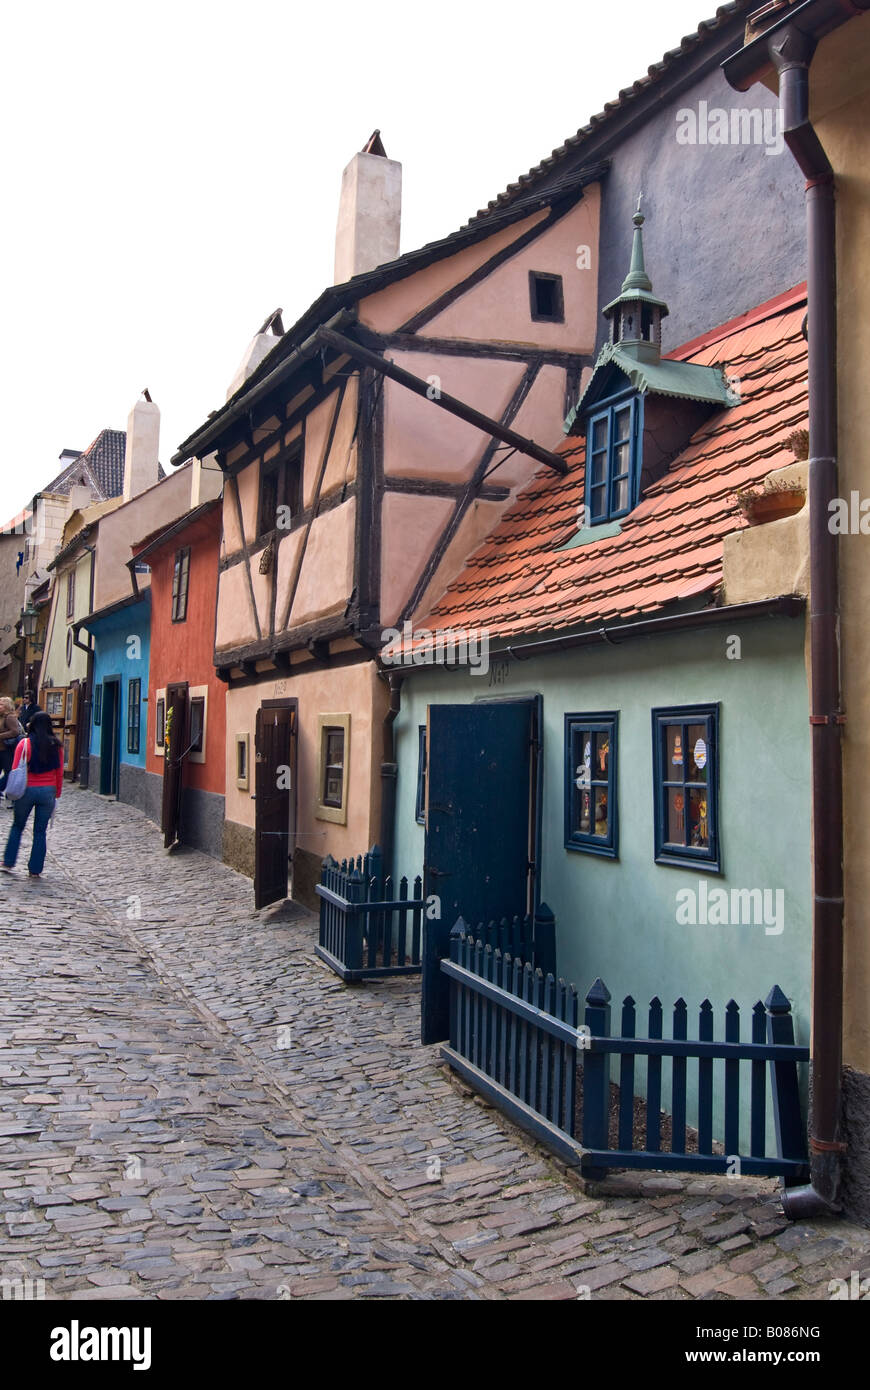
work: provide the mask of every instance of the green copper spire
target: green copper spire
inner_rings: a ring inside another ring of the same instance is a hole
[[[630,267],[619,296],[604,307],[603,312],[610,322],[612,344],[619,344],[639,360],[656,361],[660,359],[661,347],[661,319],[668,314],[668,306],[652,293],[652,284],[645,267],[642,231],[645,219],[640,210],[641,195],[633,217],[634,229]]]
[[[638,207],[633,217],[634,229],[631,262],[629,272],[622,284],[622,293],[635,289],[652,292],[652,284],[645,270],[644,255],[642,237],[642,228],[645,220],[644,216],[640,211],[640,195],[638,201]]]

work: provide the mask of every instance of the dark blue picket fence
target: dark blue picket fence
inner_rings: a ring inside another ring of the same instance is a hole
[[[801,1109],[798,1065],[808,1061],[808,1048],[796,1046],[789,1002],[777,985],[753,1008],[749,1040],[741,1042],[739,1009],[732,1000],[725,1012],[724,1040],[715,1041],[713,1008],[706,999],[699,1009],[697,1038],[688,1038],[688,1009],[682,998],[674,1006],[670,1039],[663,1037],[663,1007],[657,998],[649,1006],[646,1037],[637,1037],[637,1009],[630,996],[623,1002],[619,1033],[611,1033],[610,994],[598,979],[586,996],[583,1026],[578,1026],[577,990],[551,975],[520,962],[467,931],[461,920],[450,935],[450,958],[440,966],[450,982],[450,1042],[441,1051],[452,1067],[509,1115],[592,1178],[613,1167],[782,1175],[790,1182],[803,1181],[808,1173],[805,1130]],[[633,1143],[636,1058],[646,1057],[646,1130],[642,1149]],[[619,1110],[615,1145],[610,1140],[611,1058],[619,1057]],[[670,1059],[670,1147],[664,1148],[662,1136],[663,1059]],[[574,1100],[578,1059],[582,1061],[583,1092],[580,1140],[576,1136]],[[766,1152],[768,1067],[777,1152]],[[720,1113],[714,1114],[714,1065],[725,1066]],[[749,1136],[741,1136],[741,1091],[748,1074]],[[687,1114],[690,1096],[698,1128],[689,1152]],[[714,1146],[714,1129],[722,1131],[725,1143]]]
[[[320,884],[315,888],[320,900],[319,938],[315,953],[345,981],[421,972],[422,916],[424,905],[421,877],[415,877],[410,898],[407,877],[400,878],[396,897],[392,875],[383,876],[382,851],[376,845],[365,855],[338,862],[329,855],[322,863]]]
[[[461,920],[450,935],[450,959],[442,961],[441,968],[450,981],[450,1045],[441,1052],[453,1067],[515,1119],[547,1141],[554,1149],[574,1158],[575,1146],[562,1144],[563,1137],[574,1135],[578,999],[576,989],[511,953],[464,930]]]

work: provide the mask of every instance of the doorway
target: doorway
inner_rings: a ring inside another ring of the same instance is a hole
[[[468,927],[534,913],[540,901],[542,737],[542,697],[531,697],[460,705],[430,705],[427,717],[427,794],[424,860],[424,898],[438,898],[439,914],[424,924],[422,991],[422,1042],[439,1041],[448,1035],[449,983],[439,964],[448,953],[450,930],[461,915]]]
[[[102,712],[100,748],[100,795],[117,797],[119,785],[120,719],[120,704],[121,680],[120,675],[103,678]]]
[[[170,849],[181,840],[181,819],[184,755],[188,748],[187,711],[188,702],[187,698],[188,686],[186,682],[168,685],[166,696],[166,709],[163,788],[161,822],[161,828],[164,834],[164,847]]]
[[[254,882],[255,905],[257,909],[286,898],[295,837],[296,813],[298,703],[296,699],[265,700],[257,711],[255,742],[255,870]]]

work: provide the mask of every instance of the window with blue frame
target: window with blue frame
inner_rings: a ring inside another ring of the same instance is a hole
[[[95,686],[94,694],[93,717],[93,722],[95,726],[101,725],[102,701],[103,688],[101,683]]]
[[[586,502],[590,524],[613,520],[628,513],[635,504],[638,478],[638,447],[640,407],[637,396],[617,398],[590,414],[587,423],[586,474]]]
[[[652,710],[652,717],[655,812],[655,862],[717,871],[721,869],[718,818],[719,748],[718,728],[719,706],[715,704]]]
[[[138,754],[140,750],[141,690],[141,679],[137,678],[128,680],[127,741],[127,752],[134,754]]]
[[[425,793],[427,761],[426,725],[419,725],[418,730],[418,763],[416,805],[416,821],[421,824],[425,824]]]
[[[617,750],[618,716],[616,712],[565,715],[565,847],[613,858],[618,854],[617,802]]]

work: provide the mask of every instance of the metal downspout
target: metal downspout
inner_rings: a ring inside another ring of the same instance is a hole
[[[809,404],[811,754],[813,847],[813,939],[810,1157],[812,1182],[806,1187],[785,1189],[782,1200],[785,1214],[794,1219],[838,1210],[843,1144],[840,1138],[843,1008],[843,821],[837,537],[829,531],[830,503],[837,495],[836,265],[834,170],[809,119],[809,67],[817,42],[791,25],[770,38],[769,52],[778,74],[785,141],[807,181]]]
[[[400,711],[403,675],[392,671],[387,677],[390,693],[390,705],[383,722],[383,758],[381,766],[382,792],[381,809],[380,840],[383,856],[383,871],[385,875],[392,873],[395,836],[396,797],[397,789],[397,765],[395,757],[395,742],[394,723]]]
[[[75,645],[86,651],[88,655],[84,711],[82,718],[83,735],[82,746],[79,750],[79,784],[82,789],[89,789],[91,723],[94,659],[93,638],[89,631],[87,648],[79,639],[78,628],[73,635]],[[91,555],[89,594],[89,614],[93,612],[95,580],[95,548],[84,544],[83,548]]]

